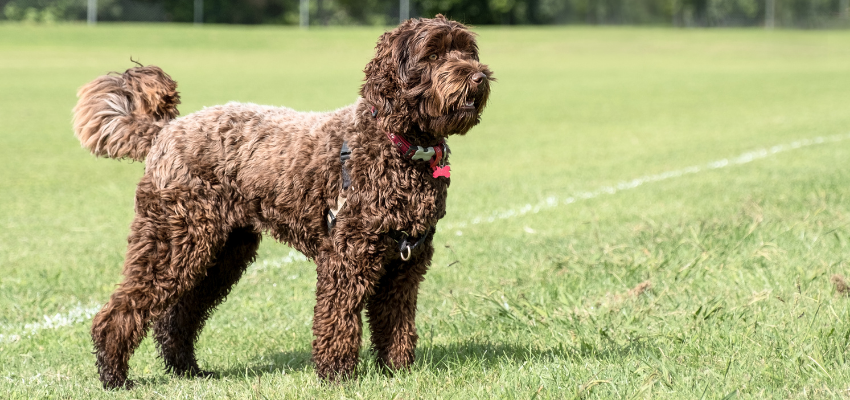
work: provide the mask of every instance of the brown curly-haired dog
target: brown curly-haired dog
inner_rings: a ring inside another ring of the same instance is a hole
[[[479,60],[474,35],[463,25],[438,15],[435,19],[412,19],[380,37],[374,58],[365,68],[366,77],[357,103],[329,113],[305,113],[283,108],[234,103],[208,108],[178,119],[176,83],[157,66],[140,67],[99,78],[80,89],[74,117],[75,133],[85,147],[98,156],[146,160],[146,170],[136,192],[135,211],[123,273],[123,281],[93,321],[92,334],[100,377],[106,388],[129,387],[128,361],[152,322],[158,347],[167,369],[180,376],[209,376],[198,366],[193,345],[212,310],[220,304],[255,256],[262,232],[268,232],[316,261],[318,277],[313,332],[313,357],[319,377],[335,380],[351,375],[357,362],[362,326],[360,315],[364,305],[379,363],[392,369],[406,368],[413,362],[417,336],[414,322],[418,288],[434,254],[430,238],[438,221],[444,216],[448,181],[446,136],[465,133],[478,123],[487,101],[492,73]]]

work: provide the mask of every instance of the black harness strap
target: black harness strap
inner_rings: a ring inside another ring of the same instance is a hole
[[[342,188],[337,200],[337,204],[335,209],[329,209],[326,218],[329,233],[335,225],[336,219],[339,212],[342,208],[346,200],[344,193],[351,185],[351,181],[350,174],[346,166],[346,162],[351,158],[351,151],[347,145],[346,141],[343,142],[340,152],[340,160],[342,172]]]
[[[350,187],[351,183],[350,173],[346,167],[346,162],[350,159],[351,155],[351,151],[347,145],[347,141],[343,141],[340,153],[340,161],[342,165],[342,177],[343,181],[342,190],[346,190]]]

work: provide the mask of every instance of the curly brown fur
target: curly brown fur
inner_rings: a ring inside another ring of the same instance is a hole
[[[214,263],[207,268],[205,277],[198,284],[172,305],[154,325],[155,335],[160,354],[168,371],[180,376],[211,376],[212,373],[200,369],[194,354],[194,345],[206,320],[216,306],[222,302],[232,287],[239,279],[244,271],[253,260],[260,241],[260,235],[247,229],[234,229],[230,233],[224,246],[215,257]]]
[[[177,120],[175,82],[157,67],[132,68],[120,76],[103,76],[81,89],[75,116],[75,130],[83,145],[98,155],[146,159],[146,170],[136,192],[135,218],[132,224],[122,282],[93,321],[92,334],[101,380],[106,388],[129,387],[128,360],[153,323],[160,354],[168,370],[181,376],[208,376],[198,365],[193,346],[209,314],[219,305],[255,255],[263,231],[314,259],[318,267],[313,329],[313,357],[318,375],[334,381],[354,374],[363,329],[360,314],[364,307],[372,332],[372,343],[380,364],[393,369],[408,368],[413,361],[417,337],[414,323],[418,288],[434,254],[430,235],[407,262],[400,259],[398,247],[387,232],[404,231],[416,236],[427,234],[444,215],[449,178],[434,178],[428,165],[401,157],[384,132],[400,133],[415,145],[428,146],[452,134],[464,134],[478,122],[488,97],[492,73],[480,62],[473,34],[465,26],[438,16],[433,19],[410,20],[380,37],[374,59],[368,64],[360,98],[355,104],[329,113],[302,113],[290,109],[234,103],[208,108]],[[325,212],[335,207],[341,188],[340,148],[345,140],[353,153],[347,164],[352,182],[333,231],[327,230]],[[369,112],[376,107],[377,119]]]
[[[116,73],[100,77],[81,88],[78,93],[79,100],[74,109],[74,131],[81,144],[97,156],[106,156],[112,158],[129,158],[139,161],[144,160],[157,133],[171,120],[179,114],[176,107],[180,100],[175,81],[158,67],[151,66],[146,68],[133,68],[120,75]]]

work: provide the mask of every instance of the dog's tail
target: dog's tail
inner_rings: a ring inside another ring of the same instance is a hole
[[[176,107],[180,102],[179,94],[176,90],[177,83],[158,66],[130,68],[122,74],[113,73],[99,77],[81,88],[77,95],[79,99],[73,110],[74,116],[73,122],[75,134],[85,148],[89,149],[93,155],[119,159],[128,158],[139,161],[144,160],[155,137],[167,123],[179,114]]]

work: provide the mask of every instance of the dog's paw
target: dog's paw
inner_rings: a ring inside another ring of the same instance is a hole
[[[190,379],[194,378],[201,379],[207,379],[216,378],[217,374],[214,372],[205,370],[198,368],[192,368],[182,371],[175,371],[174,374],[180,377]]]
[[[135,386],[135,382],[129,379],[126,379],[122,381],[107,381],[103,382],[104,389],[111,390],[132,390]]]
[[[341,383],[354,377],[356,373],[355,369],[357,364],[357,359],[349,359],[345,360],[337,360],[336,362],[325,364],[317,364],[316,372],[319,377],[328,382]]]
[[[200,369],[196,371],[195,371],[190,374],[186,375],[185,376],[189,378],[208,379],[212,379],[218,377],[217,373],[210,371]]]

